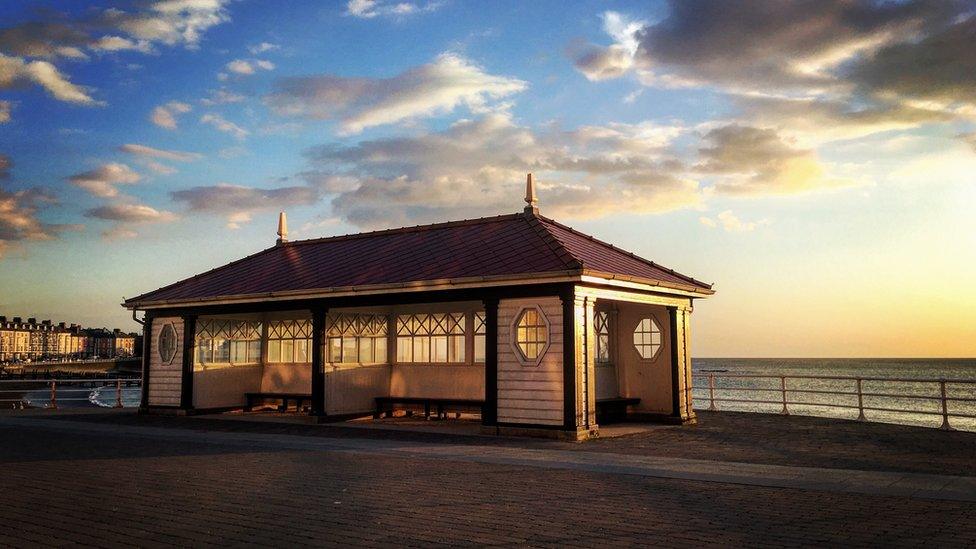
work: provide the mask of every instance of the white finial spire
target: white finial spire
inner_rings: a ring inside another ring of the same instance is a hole
[[[531,173],[528,172],[526,182],[526,193],[524,199],[527,205],[524,210],[528,213],[538,213],[538,201],[534,185],[533,177]]]
[[[280,245],[288,241],[287,221],[285,212],[281,211],[279,214],[278,227],[277,234],[278,238],[276,243]]]

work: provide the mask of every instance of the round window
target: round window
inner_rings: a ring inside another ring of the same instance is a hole
[[[163,326],[158,338],[158,353],[163,363],[171,363],[176,354],[177,338],[176,330],[172,324],[167,324]]]
[[[634,331],[634,344],[637,351],[643,359],[653,359],[659,351],[662,345],[662,336],[660,328],[654,318],[644,318],[639,322]]]

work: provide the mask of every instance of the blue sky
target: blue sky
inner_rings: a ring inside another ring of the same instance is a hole
[[[518,211],[525,171],[537,174],[542,213],[715,285],[719,294],[696,307],[695,353],[713,356],[971,356],[976,349],[976,295],[969,280],[976,265],[973,176],[976,171],[976,55],[969,46],[976,27],[973,2],[820,3],[739,4],[723,2],[368,2],[259,2],[251,0],[147,0],[143,2],[4,2],[0,15],[0,312],[90,324],[133,327],[119,301],[273,244],[277,211],[287,210],[293,239]]]

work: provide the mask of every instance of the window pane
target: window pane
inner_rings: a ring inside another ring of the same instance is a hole
[[[213,363],[228,363],[230,356],[230,341],[226,339],[214,339],[214,348]]]
[[[347,363],[354,363],[358,360],[357,345],[357,338],[350,336],[344,336],[342,339],[342,362]]]
[[[361,337],[359,340],[359,362],[364,363],[369,363],[374,362],[373,351],[373,339],[368,337]]]
[[[486,339],[484,335],[476,335],[474,338],[474,362],[479,363],[485,363],[485,357]]]
[[[252,340],[248,341],[247,358],[248,362],[253,363],[259,363],[261,360],[261,340]]]
[[[465,362],[465,340],[463,336],[460,335],[450,336],[449,342],[448,355],[449,362]]]
[[[375,347],[374,362],[385,363],[388,361],[387,346],[387,341],[385,337],[379,337],[377,338],[373,338],[373,346]]]
[[[332,363],[336,363],[341,362],[341,338],[329,338],[329,353],[328,361]]]
[[[268,363],[281,363],[280,344],[280,340],[269,340],[268,345]]]
[[[211,362],[210,350],[211,346],[211,340],[206,339],[197,341],[196,354],[196,362],[200,364],[206,364]]]
[[[448,361],[448,354],[447,350],[448,344],[448,336],[436,336],[432,338],[432,354],[431,361],[441,363]]]
[[[308,354],[309,347],[308,340],[300,339],[295,341],[295,352],[296,356],[295,361],[301,363],[310,362],[309,352]]]
[[[281,361],[285,363],[290,363],[294,362],[294,340],[290,339],[281,340]]]
[[[397,337],[397,362],[402,362],[407,363],[413,361],[413,354],[412,337]]]
[[[414,355],[413,360],[414,362],[423,363],[430,362],[430,337],[414,337],[413,345],[414,349]]]
[[[231,342],[231,362],[237,364],[242,364],[247,362],[247,342],[245,341],[236,340]]]

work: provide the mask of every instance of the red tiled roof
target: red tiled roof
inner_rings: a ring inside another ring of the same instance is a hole
[[[664,268],[543,217],[518,213],[494,217],[291,242],[270,248],[218,268],[127,300],[127,307],[156,302],[210,300],[222,297],[323,290],[481,277],[516,277],[551,273],[558,274],[581,273],[585,270],[630,277],[703,293],[711,293],[710,286]]]

